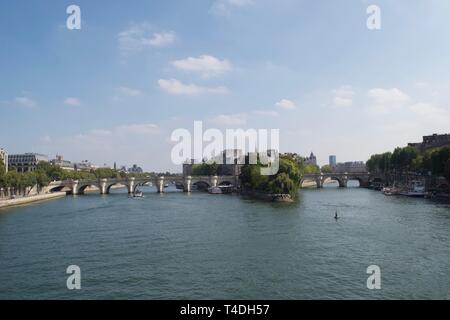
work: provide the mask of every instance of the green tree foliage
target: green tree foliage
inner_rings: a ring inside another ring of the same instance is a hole
[[[5,186],[5,181],[6,169],[4,164],[2,160],[0,158],[0,186],[1,188],[4,184]]]
[[[48,162],[41,162],[37,165],[36,170],[32,172],[20,173],[13,169],[12,169],[6,173],[4,165],[0,160],[0,188],[13,188],[17,190],[23,190],[27,187],[37,186],[41,188],[48,185],[51,181],[74,180],[79,180],[83,179],[88,180],[93,180],[107,178],[125,178],[128,176],[148,176],[148,173],[127,174],[119,171],[108,168],[100,168],[95,170],[85,171],[71,171],[65,170],[58,166],[55,166]]]
[[[449,170],[450,164],[450,146],[432,149],[421,153],[411,146],[401,148],[396,148],[393,153],[388,152],[386,153],[372,155],[366,164],[370,172],[388,173],[393,172],[402,172],[413,171],[419,173],[430,173],[450,179],[450,174]]]
[[[218,174],[218,164],[214,162],[210,163],[204,161],[200,164],[197,164],[193,165],[192,171],[192,175],[197,176],[203,176],[201,175],[208,176],[212,176]]]
[[[6,173],[6,169],[5,164],[4,164],[2,159],[0,159],[0,176],[4,176]]]
[[[392,157],[392,153],[390,152],[385,152],[387,153],[372,155],[366,164],[367,167],[370,172],[374,172],[385,173],[392,169],[392,165],[391,163]]]
[[[320,168],[317,166],[312,164],[308,164],[303,167],[304,168],[303,171],[305,174],[313,174],[320,173]]]
[[[97,179],[120,178],[120,174],[117,171],[110,168],[99,168],[95,170],[94,169],[93,173]]]
[[[303,172],[304,171],[299,162],[290,157],[280,156],[279,169],[278,174],[269,176],[265,175],[261,175],[261,168],[263,167],[260,163],[253,165],[247,164],[243,166],[240,177],[244,189],[250,191],[256,191],[265,193],[280,194],[289,194],[293,197],[296,197],[299,187]]]
[[[392,166],[397,170],[402,171],[407,171],[413,169],[414,160],[416,159],[419,154],[417,150],[413,147],[409,146],[408,147],[400,148],[396,148],[393,153],[391,159]]]
[[[321,167],[320,171],[323,173],[331,173],[332,171],[332,169],[330,165],[325,165]]]

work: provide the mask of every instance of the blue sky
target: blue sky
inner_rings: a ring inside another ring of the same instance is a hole
[[[370,154],[385,151],[412,141],[420,141],[423,134],[450,132],[450,25],[447,20],[450,13],[450,2],[446,0],[384,1],[340,0],[335,1],[263,0],[104,1],[99,0],[75,1],[49,0],[45,1],[3,0],[0,4],[0,36],[2,43],[0,55],[0,145],[10,153],[39,152],[53,157],[58,153],[73,161],[88,159],[98,164],[138,164],[149,170],[180,170],[170,162],[171,132],[177,128],[193,129],[193,120],[203,120],[205,128],[280,128],[281,150],[308,154],[313,150],[322,165],[327,162],[329,153],[337,155],[338,161],[366,160]],[[81,8],[81,30],[68,30],[66,8],[74,3]],[[366,8],[373,3],[381,8],[381,30],[368,30]]]

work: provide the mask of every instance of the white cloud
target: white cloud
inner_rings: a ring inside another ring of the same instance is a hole
[[[89,131],[90,136],[91,135],[100,136],[105,136],[113,134],[111,130],[101,129],[93,129]]]
[[[118,92],[123,95],[126,96],[134,97],[138,97],[143,96],[143,94],[140,90],[127,87],[120,87],[116,89],[118,90]]]
[[[275,117],[279,116],[279,113],[277,111],[271,110],[257,110],[253,111],[253,114],[260,116],[266,116]]]
[[[295,103],[290,100],[286,99],[282,99],[282,100],[276,103],[275,105],[280,108],[287,110],[291,110],[296,109],[296,107]]]
[[[177,95],[189,95],[212,94],[224,94],[228,93],[228,89],[222,86],[218,87],[206,87],[200,86],[193,84],[185,84],[180,81],[176,79],[159,79],[158,82],[159,87],[166,92],[170,94]]]
[[[71,106],[79,106],[81,104],[79,100],[79,99],[73,97],[69,97],[64,100],[64,104]]]
[[[345,107],[352,106],[353,104],[353,98],[355,93],[354,92],[351,86],[341,86],[341,87],[332,91],[333,95],[334,95],[333,100],[333,105],[340,107]]]
[[[400,90],[396,88],[388,89],[379,88],[375,88],[368,91],[368,96],[371,100],[370,110],[375,113],[388,113],[394,109],[397,109],[407,104],[411,100],[409,96]]]
[[[240,8],[254,4],[256,2],[253,0],[215,0],[212,5],[211,10],[212,13],[219,15],[229,15],[231,11],[232,8]]]
[[[420,82],[416,82],[415,85],[416,87],[420,88],[424,88],[428,87],[428,83],[426,82],[418,81]]]
[[[118,34],[118,41],[119,49],[122,54],[129,54],[138,52],[148,47],[164,47],[170,45],[175,42],[176,38],[176,34],[173,32],[169,32],[151,33],[151,27],[145,23],[140,24],[133,24],[128,28]]]
[[[154,33],[152,37],[153,38],[148,39],[148,44],[152,46],[158,47],[162,47],[167,46],[175,42],[176,37],[174,32],[164,32],[162,33]]]
[[[159,126],[155,124],[131,124],[129,125],[125,125],[119,126],[115,128],[115,132],[119,134],[142,134],[140,135],[151,134],[156,132],[159,130]]]
[[[204,77],[219,75],[231,70],[231,63],[227,60],[221,60],[213,56],[207,55],[202,55],[197,58],[189,57],[185,59],[172,61],[171,64],[178,69],[185,71],[200,73]]]
[[[27,97],[23,96],[21,97],[16,97],[15,100],[14,100],[17,105],[30,108],[34,107],[37,105],[36,101],[33,100]]]
[[[442,130],[448,131],[448,128],[450,128],[450,115],[449,111],[441,107],[436,106],[428,103],[417,103],[409,106],[410,111],[417,117],[418,121],[423,122],[435,130],[438,128],[442,128]]]
[[[114,127],[110,129],[105,129],[101,128],[93,129],[87,132],[79,134],[71,138],[69,138],[80,143],[96,144],[101,147],[102,143],[109,144],[109,141],[119,141],[119,139],[136,139],[148,136],[149,135],[157,133],[159,131],[159,127],[155,124],[142,123],[144,124],[133,124],[121,125]]]
[[[218,125],[229,126],[241,125],[245,125],[247,122],[247,114],[245,113],[240,113],[236,114],[227,114],[229,115],[222,114],[218,115],[211,119],[212,122]]]

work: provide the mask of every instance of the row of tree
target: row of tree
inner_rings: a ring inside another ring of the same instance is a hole
[[[443,176],[450,180],[450,146],[431,149],[424,152],[420,152],[414,147],[409,146],[402,148],[396,148],[393,153],[389,152],[372,155],[366,164],[370,172],[376,172],[384,174],[414,172],[424,174],[428,174],[430,173],[437,176]]]
[[[20,173],[13,169],[6,172],[4,163],[0,160],[0,188],[12,188],[20,191],[28,187],[33,187],[37,185],[38,189],[48,185],[52,181],[88,179],[120,178],[124,178],[128,176],[135,176],[150,175],[145,173],[133,173],[127,174],[123,172],[108,168],[103,168],[93,169],[89,171],[73,171],[65,170],[58,166],[53,165],[47,162],[40,162],[35,170],[31,172]]]

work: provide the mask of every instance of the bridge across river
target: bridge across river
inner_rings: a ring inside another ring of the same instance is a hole
[[[85,190],[89,188],[94,187],[99,190],[100,194],[109,194],[112,187],[115,186],[125,186],[130,194],[135,192],[138,187],[141,186],[153,184],[159,193],[164,192],[164,186],[169,183],[182,185],[185,192],[190,192],[193,185],[202,184],[208,187],[211,187],[221,185],[230,185],[239,186],[239,178],[236,176],[174,176],[167,177],[161,176],[159,177],[129,177],[121,178],[99,179],[68,180],[51,182],[48,188],[48,190],[52,192],[57,191],[65,191],[69,194],[84,194]]]
[[[176,184],[182,186],[183,192],[192,192],[192,186],[202,184],[207,187],[212,187],[220,185],[232,185],[237,188],[241,186],[239,176],[184,176],[180,175],[166,177],[162,176],[158,177],[133,177],[100,179],[91,179],[73,180],[57,181],[50,183],[48,190],[52,192],[57,191],[65,191],[69,194],[84,194],[86,189],[94,187],[99,190],[100,194],[109,194],[112,186],[125,186],[130,194],[135,192],[138,187],[151,184],[155,185],[158,193],[162,193],[166,184]],[[346,187],[349,180],[358,180],[361,187],[369,187],[370,183],[379,178],[375,177],[366,171],[359,173],[329,173],[305,174],[299,183],[301,187],[305,181],[310,181],[315,182],[318,188],[322,188],[324,184],[327,180],[334,180],[338,182],[340,187]]]
[[[358,173],[328,173],[306,174],[304,175],[300,183],[301,187],[304,181],[311,181],[315,182],[318,188],[322,188],[326,180],[334,180],[339,183],[339,187],[347,187],[347,183],[351,180],[355,180],[359,181],[360,187],[368,187],[373,180],[378,178],[372,175],[368,172],[362,172]]]

